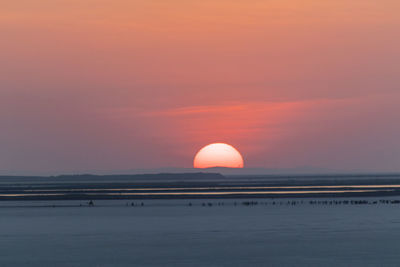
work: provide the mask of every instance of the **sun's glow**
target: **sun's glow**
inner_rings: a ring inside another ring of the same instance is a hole
[[[244,163],[243,158],[239,151],[232,146],[224,143],[215,143],[206,146],[199,151],[196,155],[194,161],[194,168],[207,168],[218,167],[239,168],[244,168]]]

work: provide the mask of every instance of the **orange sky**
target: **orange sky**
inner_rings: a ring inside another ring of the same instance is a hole
[[[177,167],[190,167],[195,153],[204,145],[214,142],[229,142],[241,151],[248,167],[289,168],[305,166],[342,170],[399,170],[400,152],[398,117],[400,94],[400,34],[399,0],[306,0],[302,1],[282,0],[193,1],[189,0],[130,1],[114,0],[40,0],[2,1],[0,11],[0,124],[0,171],[43,172],[64,172],[92,170],[122,170],[138,168]]]

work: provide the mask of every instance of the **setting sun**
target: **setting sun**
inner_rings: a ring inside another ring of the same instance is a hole
[[[239,151],[232,146],[227,144],[221,143],[215,143],[206,146],[199,151],[196,155],[194,161],[194,168],[208,168],[217,167],[238,168],[243,168],[244,164],[243,158]]]

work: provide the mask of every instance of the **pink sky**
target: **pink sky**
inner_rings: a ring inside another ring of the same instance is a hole
[[[0,10],[0,171],[28,173],[51,172],[82,172],[88,170],[118,170],[166,167],[191,167],[194,155],[202,146],[214,142],[230,143],[243,153],[246,167],[291,168],[306,166],[338,170],[387,171],[400,171],[400,125],[398,121],[400,110],[400,2],[396,0],[306,0],[302,1],[286,0],[212,0],[199,1],[185,0],[135,0],[131,1],[113,0],[41,0],[9,1],[2,2]]]

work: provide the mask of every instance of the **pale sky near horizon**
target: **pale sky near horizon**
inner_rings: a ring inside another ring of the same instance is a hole
[[[48,172],[79,172],[89,170],[122,170],[140,168],[191,167],[194,155],[201,147],[214,142],[226,142],[236,147],[243,155],[246,167],[293,168],[305,166],[338,170],[387,171],[400,171],[400,104],[400,2],[396,0],[233,0],[154,0],[37,0],[3,0],[0,7],[0,171],[31,173]]]

